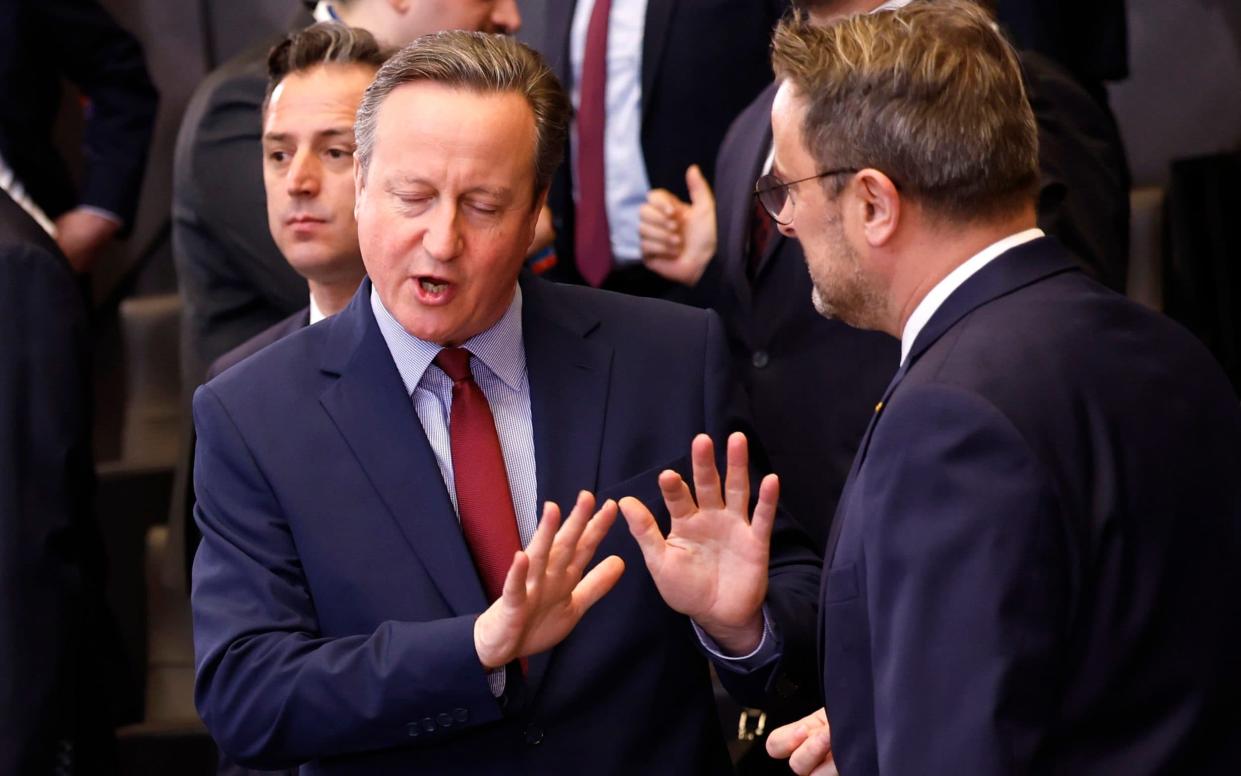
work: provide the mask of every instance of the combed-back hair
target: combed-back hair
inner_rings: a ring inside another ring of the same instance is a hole
[[[568,130],[570,103],[558,80],[538,53],[508,36],[468,31],[446,31],[423,35],[392,56],[379,71],[365,93],[357,114],[355,129],[357,148],[355,155],[364,178],[372,155],[378,113],[384,101],[392,91],[403,85],[416,82],[427,82],[484,94],[518,94],[526,100],[534,116],[536,133],[535,164],[535,191],[540,192],[547,188],[563,156]]]
[[[291,74],[310,70],[321,65],[358,65],[377,70],[382,66],[390,53],[380,46],[372,34],[364,29],[349,27],[337,21],[317,23],[289,34],[269,52],[267,63],[268,77],[267,100],[284,78]]]
[[[917,0],[903,9],[847,17],[820,28],[796,14],[778,27],[773,44],[773,64],[777,77],[788,81],[808,107],[801,135],[820,168],[875,168],[889,176],[904,194],[919,201],[928,212],[963,222],[1007,215],[1033,201],[1038,187],[1038,140],[1035,120],[1025,92],[1017,55],[983,9],[969,0]],[[823,184],[840,190],[849,180],[835,175]]]

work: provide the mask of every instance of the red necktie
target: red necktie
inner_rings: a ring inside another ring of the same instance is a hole
[[[604,160],[606,115],[607,37],[611,0],[596,0],[588,23],[579,89],[579,103],[577,115],[577,177],[578,199],[575,223],[575,257],[580,273],[587,282],[596,287],[601,285],[611,270],[613,261],[605,195],[605,164]]]
[[[445,348],[436,355],[435,362],[453,381],[450,420],[451,451],[458,510],[462,529],[489,602],[497,600],[501,595],[505,579],[515,554],[521,547],[504,458],[487,398],[475,381],[469,366],[471,353],[463,348]]]
[[[750,223],[749,248],[746,266],[747,276],[752,282],[771,242],[774,223],[756,196],[754,196]]]

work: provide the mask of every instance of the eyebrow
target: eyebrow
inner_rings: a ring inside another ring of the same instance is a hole
[[[328,139],[353,135],[353,127],[340,126],[318,131],[313,134],[313,138],[324,138]],[[276,142],[285,142],[293,137],[292,133],[282,132],[268,132],[263,135],[263,141]]]

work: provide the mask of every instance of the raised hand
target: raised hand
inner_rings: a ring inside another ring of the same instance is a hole
[[[686,203],[665,189],[655,189],[648,193],[647,201],[639,208],[639,236],[644,263],[652,271],[670,280],[689,286],[696,284],[715,254],[717,243],[717,229],[714,194],[697,164],[692,166],[686,171],[686,183],[692,201]]]
[[[769,756],[778,759],[788,759],[791,770],[799,776],[839,776],[831,749],[830,728],[823,708],[796,722],[777,728],[768,736],[766,747]]]
[[[560,510],[556,504],[548,502],[536,532],[527,548],[516,553],[506,579],[501,597],[479,616],[474,628],[475,647],[483,667],[489,670],[501,667],[515,659],[545,651],[564,639],[587,611],[615,585],[624,570],[624,562],[618,556],[608,556],[583,577],[582,573],[615,519],[618,506],[610,499],[590,518],[596,502],[592,494],[582,490],[568,519],[560,527]]]
[[[678,473],[666,470],[659,475],[660,490],[671,517],[671,530],[665,539],[648,508],[631,496],[620,500],[620,507],[660,594],[671,608],[690,617],[726,650],[733,654],[748,654],[761,643],[763,624],[761,609],[767,592],[769,548],[779,489],[775,474],[763,478],[752,520],[748,519],[750,493],[747,440],[742,433],[733,433],[728,440],[726,481],[722,492],[711,439],[703,433],[693,440],[691,454],[696,499]]]

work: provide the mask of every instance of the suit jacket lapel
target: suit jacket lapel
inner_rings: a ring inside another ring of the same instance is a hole
[[[969,278],[946,299],[916,338],[908,356],[892,380],[878,404],[860,444],[842,493],[829,535],[824,557],[824,569],[830,569],[845,516],[848,512],[848,501],[854,480],[864,461],[875,428],[887,403],[909,370],[931,345],[968,314],[982,305],[1032,283],[1063,272],[1076,270],[1077,266],[1059,243],[1051,238],[1039,238],[1006,252]]]
[[[540,511],[542,502],[555,501],[566,517],[581,489],[596,491],[612,356],[612,348],[587,339],[587,334],[598,325],[598,320],[572,305],[568,294],[557,294],[555,285],[529,276],[523,279],[523,336],[530,387]],[[530,657],[527,678],[531,693],[537,691],[555,650]]]
[[[771,147],[772,135],[769,112],[778,86],[773,83],[760,96],[757,104],[742,115],[744,123],[736,128],[747,140],[746,155],[737,161],[746,172],[745,183],[734,186],[732,190],[719,194],[730,198],[732,212],[728,222],[728,233],[723,236],[730,260],[724,270],[731,276],[729,285],[734,288],[745,309],[749,309],[752,297],[750,280],[747,276],[747,263],[749,259],[750,241],[749,229],[753,217],[754,201],[753,184],[761,174]],[[775,231],[764,256],[760,258],[759,270],[784,236]]]
[[[333,321],[321,369],[340,377],[325,390],[320,400],[352,450],[411,547],[425,567],[450,609],[457,615],[481,611],[488,606],[432,450],[370,308],[370,281],[365,281],[351,303]]]

